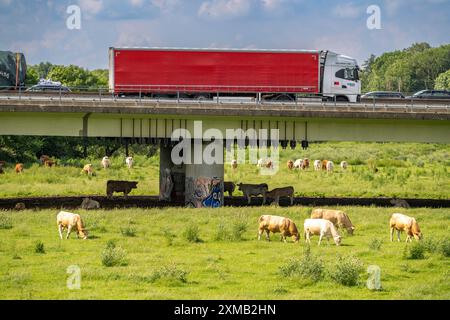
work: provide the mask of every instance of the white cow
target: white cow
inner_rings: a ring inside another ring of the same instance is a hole
[[[334,168],[334,163],[332,161],[328,161],[326,165],[326,168],[327,172],[332,172]]]
[[[320,160],[315,160],[314,163],[314,170],[316,171],[320,171],[322,167],[322,161]]]
[[[333,237],[335,243],[338,247],[341,242],[341,237],[338,233],[335,227],[331,221],[323,219],[306,219],[304,222],[304,229],[305,241],[310,244],[310,235],[320,235],[318,245],[320,245],[321,241],[324,236],[326,237],[328,242],[330,237]]]
[[[231,167],[234,169],[236,169],[238,165],[237,160],[233,159],[232,161],[231,159]]]
[[[133,167],[133,163],[134,163],[133,157],[129,156],[130,157],[127,157],[125,161],[127,166],[131,169]]]
[[[110,167],[111,166],[111,162],[109,158],[110,157],[105,156],[105,158],[104,156],[101,162],[103,168],[106,169]]]
[[[57,223],[60,239],[62,239],[62,233],[63,229],[67,228],[67,233],[66,238],[67,240],[73,227],[77,232],[77,237],[81,236],[83,239],[87,239],[87,233],[85,229],[81,218],[79,214],[69,213],[71,212],[60,211],[57,216]]]
[[[294,164],[294,168],[300,169],[302,167],[303,159],[298,159],[296,160],[295,160]]]
[[[340,166],[342,170],[346,170],[348,166],[348,163],[345,161],[341,161]]]

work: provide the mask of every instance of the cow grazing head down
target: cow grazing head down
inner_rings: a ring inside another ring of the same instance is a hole
[[[418,224],[416,220],[414,218],[413,221],[411,229],[412,234],[416,240],[420,240],[424,237],[423,236],[420,229]]]

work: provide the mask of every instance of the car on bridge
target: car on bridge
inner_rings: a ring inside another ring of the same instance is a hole
[[[374,92],[369,92],[361,96],[361,99],[404,99],[405,97],[401,92],[381,91],[372,91]]]
[[[72,91],[67,87],[62,85],[61,82],[57,82],[49,80],[43,79],[42,79],[37,83],[39,84],[34,85],[26,90],[26,91],[31,92],[58,92],[67,93]]]
[[[450,91],[444,90],[422,90],[417,92],[411,96],[405,97],[408,99],[450,99]]]

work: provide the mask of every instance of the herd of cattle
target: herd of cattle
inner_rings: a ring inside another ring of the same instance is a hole
[[[286,164],[289,170],[297,169],[306,170],[310,168],[310,161],[308,158],[304,158],[305,159],[288,160]],[[324,170],[331,173],[334,169],[334,162],[329,160],[315,160],[313,163],[314,170],[317,171]],[[264,159],[258,159],[257,163],[257,167],[273,169],[274,165],[274,161],[268,157]],[[340,167],[344,172],[348,167],[348,163],[345,161],[340,161]],[[233,159],[230,164],[233,169],[237,168],[238,164],[237,160]]]
[[[349,235],[353,235],[355,228],[346,213],[340,210],[322,209],[318,209],[313,209],[311,213],[311,218],[305,220],[303,226],[303,232],[306,243],[310,243],[310,239],[312,235],[319,235],[319,240],[318,245],[320,245],[323,238],[325,237],[328,243],[331,237],[337,246],[341,245],[342,238],[337,229],[345,229]],[[286,238],[291,236],[294,242],[298,242],[300,238],[300,234],[295,223],[290,219],[285,217],[270,215],[262,215],[258,220],[259,225],[258,230],[258,240],[262,239],[261,236],[265,231],[267,240],[270,241],[270,233],[281,233],[281,241],[287,242]],[[400,241],[400,234],[402,231],[406,233],[406,242],[412,241],[412,237],[419,241],[422,237],[422,234],[415,218],[399,213],[393,213],[389,221],[390,231],[390,240],[393,241],[394,232],[397,231],[397,240]],[[79,214],[64,211],[60,211],[57,216],[57,223],[59,235],[61,239],[63,238],[62,231],[67,228],[66,240],[68,239],[72,230],[76,230],[78,238],[87,239],[88,233]]]

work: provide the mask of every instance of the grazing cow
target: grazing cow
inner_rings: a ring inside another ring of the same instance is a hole
[[[22,173],[24,169],[23,164],[21,163],[17,163],[15,167],[15,172],[18,173]]]
[[[348,166],[348,163],[345,161],[341,161],[340,166],[342,170],[346,170]]]
[[[322,170],[327,170],[327,165],[329,161],[327,160],[322,160]]]
[[[45,160],[44,165],[45,167],[49,167],[56,166],[57,162],[52,160]]]
[[[257,163],[257,166],[262,168],[263,167],[271,169],[273,168],[273,161],[269,158],[265,158],[267,159],[259,159]]]
[[[129,156],[130,157],[127,157],[125,161],[128,168],[131,169],[133,167],[133,163],[134,163],[133,157]]]
[[[235,184],[232,182],[224,182],[224,188],[223,193],[228,192],[229,196],[232,196],[233,191],[234,193],[235,188]]]
[[[324,219],[328,220],[332,222],[336,228],[344,228],[347,230],[348,234],[353,235],[353,233],[355,228],[351,222],[348,216],[345,212],[340,210],[322,209],[313,209],[311,213],[311,219]]]
[[[92,164],[88,164],[84,165],[84,166],[81,172],[81,173],[88,174],[86,175],[93,176],[94,174],[94,169]]]
[[[301,169],[304,170],[308,169],[310,165],[309,159],[308,158],[304,158],[306,159],[303,159],[303,161],[301,165]]]
[[[314,163],[314,169],[315,171],[319,171],[320,170],[322,165],[322,161],[320,160],[315,160]]]
[[[287,186],[289,187],[276,188],[266,193],[266,197],[269,198],[274,199],[274,202],[279,205],[279,198],[284,196],[285,197],[289,197],[291,205],[293,205],[293,201],[294,189],[292,186]]]
[[[294,162],[292,160],[288,160],[287,163],[287,168],[290,170],[292,170],[294,166]]]
[[[40,164],[43,165],[44,165],[46,160],[50,160],[51,158],[47,155],[41,155],[39,159]]]
[[[237,160],[233,159],[232,161],[231,159],[231,165],[232,169],[236,169],[238,165]]]
[[[124,181],[112,180],[108,180],[107,183],[107,188],[106,192],[108,198],[112,198],[113,192],[122,192],[124,193],[124,197],[127,198],[129,193],[133,190],[131,189],[136,189],[137,187],[138,182],[136,181]]]
[[[18,211],[24,210],[26,209],[26,205],[22,202],[19,202],[15,205],[14,209]]]
[[[324,236],[327,238],[327,242],[329,242],[329,237],[333,237],[335,243],[338,247],[341,243],[341,237],[338,233],[337,230],[331,221],[324,219],[305,219],[304,224],[304,229],[305,241],[310,244],[310,235],[319,235],[319,240],[318,245],[320,245],[321,241]]]
[[[89,210],[92,209],[98,209],[100,208],[100,204],[99,202],[89,198],[84,198],[81,204],[81,209]]]
[[[63,238],[62,233],[65,228],[67,228],[67,232],[66,239],[68,239],[71,232],[74,227],[77,232],[77,237],[81,237],[83,239],[87,239],[87,231],[84,226],[81,218],[79,214],[69,213],[71,212],[60,211],[57,216],[57,223],[59,234],[61,240]]]
[[[261,240],[261,235],[265,230],[266,234],[266,239],[270,242],[270,232],[275,233],[281,233],[281,241],[287,242],[285,237],[292,237],[293,241],[298,243],[300,236],[297,229],[295,223],[291,219],[279,216],[267,215],[263,215],[258,220],[259,224],[258,233],[258,240]]]
[[[393,241],[394,230],[397,230],[397,238],[400,242],[400,232],[404,230],[407,236],[405,242],[412,241],[413,236],[416,240],[420,240],[422,238],[422,234],[420,230],[419,226],[415,218],[407,216],[403,214],[399,213],[394,213],[390,219],[390,240]]]
[[[263,204],[265,204],[266,198],[266,194],[268,190],[268,185],[264,183],[262,184],[245,184],[239,183],[241,184],[237,184],[238,188],[238,190],[242,191],[244,195],[248,200],[248,204],[250,204],[251,200],[251,196],[255,196],[262,195],[263,197]]]
[[[326,168],[327,172],[332,172],[334,168],[334,163],[331,161],[327,161]]]
[[[111,166],[111,162],[109,158],[110,157],[105,156],[105,158],[104,156],[101,162],[102,167],[105,169],[109,168]]]
[[[294,163],[294,168],[299,169],[302,167],[303,159],[296,159]]]
[[[410,206],[406,200],[402,199],[391,199],[390,202],[394,207],[398,207],[405,208],[409,209],[410,207]]]

